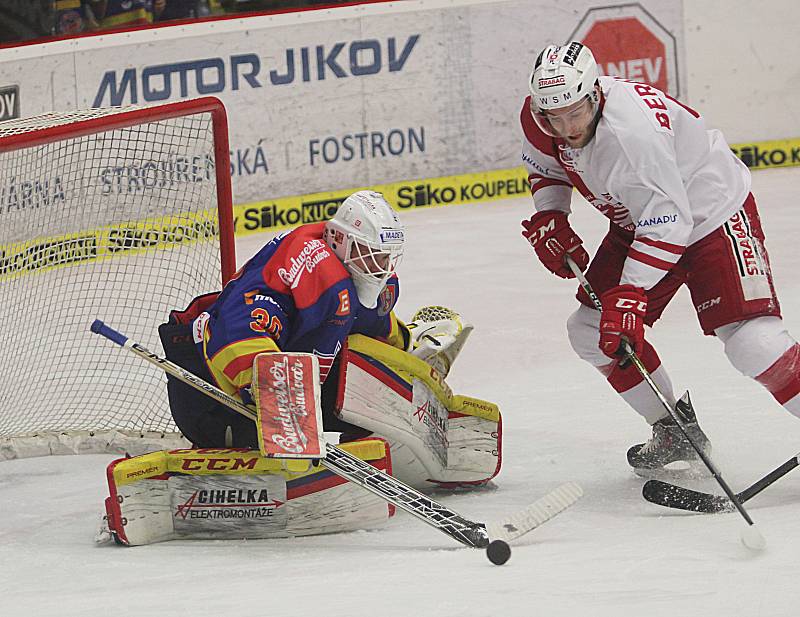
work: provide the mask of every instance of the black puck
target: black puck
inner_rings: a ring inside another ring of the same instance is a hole
[[[486,549],[488,559],[495,565],[502,565],[506,563],[510,557],[511,551],[509,544],[502,540],[495,540],[490,542]]]

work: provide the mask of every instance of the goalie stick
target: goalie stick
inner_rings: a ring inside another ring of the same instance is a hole
[[[725,493],[730,501],[747,524],[747,534],[742,534],[742,540],[745,545],[762,545],[764,540],[747,511],[744,508],[740,500],[727,483],[708,455],[698,446],[688,433],[680,415],[667,400],[645,366],[626,340],[623,337],[623,348],[625,356],[632,363],[676,424]],[[602,306],[601,302],[583,273],[571,257],[566,253],[565,260],[581,286],[591,299],[597,310],[602,312]]]
[[[642,492],[644,498],[652,503],[671,508],[703,513],[734,512],[735,506],[727,497],[693,490],[658,480],[650,480],[644,484]],[[741,492],[736,494],[737,499],[742,503],[751,499],[779,479],[800,465],[800,453],[794,456]]]
[[[326,444],[326,454],[320,461],[325,467],[337,475],[364,488],[391,504],[405,511],[464,545],[474,548],[484,548],[494,539],[512,540],[522,536],[549,520],[574,503],[581,497],[582,491],[576,483],[566,483],[519,512],[498,523],[487,525],[483,523],[471,521],[395,478],[384,473],[366,462],[331,444]],[[237,412],[255,421],[257,416],[254,411],[235,398],[183,368],[153,353],[97,319],[91,324],[91,331],[108,339]]]

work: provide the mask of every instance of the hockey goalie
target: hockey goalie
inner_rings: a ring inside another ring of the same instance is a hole
[[[315,464],[323,456],[320,441],[338,432],[340,447],[416,488],[475,487],[486,483],[499,473],[501,461],[501,415],[495,403],[453,393],[444,380],[473,328],[458,313],[440,306],[423,307],[405,325],[394,313],[399,287],[395,269],[403,253],[404,231],[396,214],[380,193],[361,191],[350,196],[328,223],[304,225],[269,242],[239,270],[221,292],[196,298],[185,311],[174,311],[159,331],[168,359],[256,409],[261,420],[254,422],[168,375],[169,404],[176,423],[194,449],[155,453],[113,462],[108,471],[110,495],[106,502],[107,532],[123,544],[142,544],[176,538],[254,538],[305,535],[367,528],[385,521],[394,513],[389,504]],[[280,439],[269,432],[268,422],[279,425]],[[297,401],[302,400],[303,412],[297,413]],[[314,426],[315,413],[323,426]]]

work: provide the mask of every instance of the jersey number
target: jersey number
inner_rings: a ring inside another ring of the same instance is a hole
[[[282,329],[282,323],[274,316],[270,316],[268,312],[262,308],[255,308],[250,314],[253,319],[249,325],[252,330],[259,333],[266,333],[276,340],[279,339]]]

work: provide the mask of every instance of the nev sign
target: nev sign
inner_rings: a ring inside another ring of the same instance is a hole
[[[648,13],[638,5],[624,5],[616,7],[589,9],[570,38],[584,43],[592,50],[598,63],[601,73],[647,83],[674,96],[679,95],[675,38]]]

